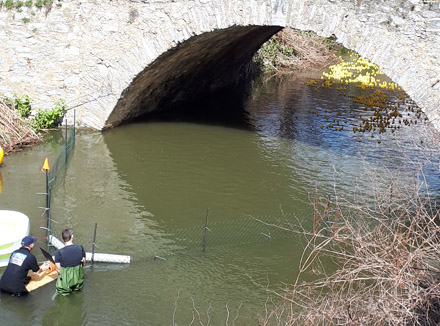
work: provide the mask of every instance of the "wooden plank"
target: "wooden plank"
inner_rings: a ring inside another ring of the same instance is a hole
[[[29,291],[30,292],[51,282],[57,279],[58,273],[55,271],[49,272],[51,273],[46,273],[46,271],[38,273],[34,273],[31,271],[29,271],[28,276],[32,277],[31,278],[31,279],[27,285],[25,286],[28,292]]]

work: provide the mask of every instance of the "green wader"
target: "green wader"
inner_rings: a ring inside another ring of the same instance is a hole
[[[84,280],[84,274],[83,265],[79,265],[74,267],[60,267],[60,273],[58,276],[56,283],[56,289],[57,293],[61,295],[66,296],[75,291],[79,291],[82,289]]]

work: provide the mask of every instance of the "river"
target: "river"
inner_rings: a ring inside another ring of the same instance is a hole
[[[337,195],[364,202],[371,200],[375,187],[387,187],[397,181],[404,185],[413,185],[420,165],[432,193],[439,193],[438,150],[425,138],[431,125],[422,122],[378,135],[353,133],[353,126],[359,125],[365,114],[364,107],[335,89],[311,87],[305,83],[312,78],[319,78],[320,72],[309,72],[288,78],[264,80],[255,84],[244,102],[236,103],[233,98],[217,99],[200,103],[207,110],[152,118],[121,126],[105,132],[78,131],[74,147],[64,172],[58,175],[52,194],[53,233],[59,238],[63,227],[73,227],[76,242],[91,252],[95,222],[97,223],[96,252],[130,255],[131,264],[94,263],[86,266],[84,291],[66,298],[56,296],[54,282],[22,298],[0,296],[0,316],[2,325],[190,325],[193,318],[207,324],[255,325],[259,314],[263,314],[266,298],[275,298],[267,289],[279,291],[295,280],[305,238],[258,221],[262,220],[277,225],[289,225],[292,229],[309,228],[313,221],[313,201],[316,191],[324,198],[333,198]],[[63,150],[63,132],[54,132],[46,143],[6,157],[1,172],[0,208],[22,211],[31,219],[31,234],[39,238],[34,253],[40,262],[44,258],[37,248],[45,246],[46,225],[44,209],[45,174],[40,171],[46,156],[52,163]],[[341,110],[345,114],[337,126],[327,127],[328,117],[340,117]],[[206,219],[208,223],[205,252],[203,242]]]

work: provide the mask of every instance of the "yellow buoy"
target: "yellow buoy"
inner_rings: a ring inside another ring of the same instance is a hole
[[[0,164],[1,166],[4,156],[4,151],[2,147],[0,145]]]

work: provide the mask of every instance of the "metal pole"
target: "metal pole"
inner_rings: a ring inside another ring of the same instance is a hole
[[[91,261],[92,265],[94,261],[94,257],[96,242],[96,235],[97,227],[97,223],[95,222],[94,234],[93,238],[92,249]]]
[[[49,242],[49,238],[51,225],[50,220],[50,196],[49,177],[49,172],[50,171],[46,170],[46,226],[47,230],[46,233],[47,243]]]
[[[47,230],[46,234],[46,238],[47,242],[46,243],[48,247],[49,243],[49,237],[51,232],[50,230],[51,226],[50,207],[50,195],[49,174],[49,165],[48,158],[46,158],[43,164],[43,166],[41,170],[43,173],[43,169],[45,171],[46,181],[46,190],[44,194],[46,195],[46,205],[45,209],[46,215],[46,227],[45,229]]]
[[[209,208],[207,210],[206,217],[205,226],[203,242],[203,252],[207,251],[206,250],[207,233],[208,229],[209,230],[208,226],[208,222]]]
[[[76,110],[74,110],[73,125],[73,133],[72,138],[73,136],[73,141],[72,141],[74,144],[75,140],[75,135],[76,129],[75,131],[76,123]]]
[[[68,155],[68,142],[67,125],[67,120],[66,118],[65,129],[65,163],[67,163]]]

